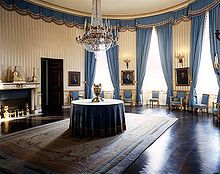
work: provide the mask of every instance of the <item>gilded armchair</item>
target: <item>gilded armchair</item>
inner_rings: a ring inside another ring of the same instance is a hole
[[[170,96],[170,107],[169,107],[172,112],[173,107],[174,108],[179,108],[182,112],[183,107],[185,111],[186,109],[186,92],[184,91],[177,91],[176,95],[174,96]]]

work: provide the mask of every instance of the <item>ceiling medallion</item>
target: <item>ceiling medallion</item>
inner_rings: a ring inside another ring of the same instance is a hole
[[[90,52],[105,51],[114,46],[118,45],[118,31],[119,30],[115,29],[115,33],[113,33],[113,29],[110,25],[110,21],[106,19],[104,23],[102,19],[101,8],[101,0],[92,0],[92,9],[91,24],[87,23],[86,19],[85,21],[84,28],[85,32],[82,37],[80,36],[76,37],[76,39],[77,43],[83,45],[86,50]]]

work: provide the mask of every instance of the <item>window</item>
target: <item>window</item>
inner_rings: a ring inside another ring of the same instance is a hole
[[[94,83],[97,84],[101,83],[102,85],[102,90],[107,91],[112,91],[114,90],[110,76],[107,60],[106,52],[104,51],[100,51],[96,53],[96,69]]]
[[[207,16],[206,18],[204,32],[202,48],[201,59],[198,75],[198,79],[196,87],[197,94],[200,96],[201,95],[204,93],[208,94],[212,94],[217,95],[218,93],[218,85],[217,80],[213,67],[211,58],[210,47],[209,28],[209,17]]]
[[[159,52],[158,41],[157,34],[155,28],[153,28],[150,47],[149,50],[149,52],[146,69],[146,72],[143,84],[143,91],[152,90],[160,90],[165,91],[167,90],[167,86],[165,80],[162,69],[161,64]]]

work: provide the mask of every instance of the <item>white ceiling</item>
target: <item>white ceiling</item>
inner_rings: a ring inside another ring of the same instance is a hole
[[[195,0],[103,0],[101,1],[102,5],[102,12],[103,16],[111,18],[132,18],[148,16],[166,12],[169,11],[175,10],[183,7],[194,1]],[[79,15],[86,16],[90,15],[91,11],[91,8],[92,0],[29,0],[29,1],[61,11],[63,11],[74,14]]]

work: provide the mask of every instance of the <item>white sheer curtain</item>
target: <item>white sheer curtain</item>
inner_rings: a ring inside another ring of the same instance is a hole
[[[102,90],[107,91],[112,91],[114,90],[111,80],[108,66],[107,62],[107,58],[106,53],[105,51],[100,51],[96,53],[96,60],[97,58],[96,65],[96,69],[94,83],[97,84],[101,83],[102,85]]]
[[[217,98],[218,92],[218,85],[217,80],[213,67],[211,59],[210,49],[209,26],[209,18],[207,15],[206,19],[204,32],[203,43],[202,49],[200,66],[198,75],[198,79],[196,87],[197,94],[200,100],[203,93],[204,94],[210,94],[210,102],[211,104],[211,100],[215,100]]]
[[[161,65],[160,57],[159,52],[158,41],[157,34],[155,28],[153,28],[152,35],[149,52],[147,64],[146,68],[146,72],[142,89],[144,93],[144,102],[148,101],[148,98],[151,97],[151,91],[156,90],[166,92],[167,88]],[[163,104],[162,102],[161,104]]]

